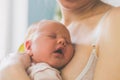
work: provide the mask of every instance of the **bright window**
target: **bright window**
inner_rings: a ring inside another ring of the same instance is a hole
[[[22,41],[24,37],[24,35],[28,22],[28,0],[0,0],[0,59],[5,55],[11,52],[13,52],[17,50]]]

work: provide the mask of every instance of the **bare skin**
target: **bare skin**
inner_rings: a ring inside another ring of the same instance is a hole
[[[120,72],[120,51],[119,49],[120,45],[120,41],[119,43],[120,37],[117,35],[120,34],[120,27],[119,29],[120,23],[118,22],[120,18],[120,8],[114,8],[111,6],[98,1],[98,2],[94,0],[88,0],[90,4],[89,6],[78,6],[79,8],[74,7],[76,6],[70,6],[68,5],[72,5],[69,0],[67,3],[67,0],[56,0],[61,4],[61,8],[63,16],[62,21],[68,28],[72,29],[71,26],[74,27],[75,25],[76,29],[76,31],[70,33],[74,35],[78,29],[77,28],[79,28],[79,39],[77,35],[77,39],[75,40],[76,37],[72,36],[72,38],[76,41],[72,41],[76,44],[76,48],[75,52],[76,52],[72,60],[62,71],[62,75],[64,80],[75,80],[75,79],[82,71],[86,65],[92,49],[91,43],[94,38],[93,36],[97,34],[95,34],[94,33],[97,29],[98,26],[97,25],[103,15],[109,10],[110,10],[109,14],[106,18],[101,28],[100,33],[101,34],[97,35],[98,37],[99,38],[96,45],[97,49],[97,54],[98,58],[97,67],[96,65],[94,80],[120,80],[119,72]],[[82,1],[85,3],[86,2],[87,4],[87,0]],[[92,3],[89,1],[95,1]],[[63,4],[62,1],[65,3],[67,4]],[[74,2],[73,0],[72,4]],[[79,41],[76,40],[80,39],[79,40]],[[77,0],[79,1],[81,0]],[[97,6],[96,4],[97,2]],[[77,2],[76,3],[77,5]],[[82,2],[81,3],[82,5]]]
[[[87,62],[89,57],[92,50],[91,41],[93,40],[93,36],[96,34],[92,34],[96,31],[97,27],[96,26],[103,15],[109,10],[110,10],[109,14],[104,21],[104,22],[100,30],[100,35],[97,35],[99,39],[98,40],[96,45],[97,47],[97,51],[98,61],[95,70],[95,75],[93,80],[120,80],[120,75],[119,77],[120,71],[120,35],[119,37],[120,31],[120,22],[119,24],[120,18],[120,8],[114,8],[109,5],[107,5],[97,0],[57,0],[62,2],[65,4],[62,4],[59,2],[61,7],[62,13],[63,16],[62,21],[66,26],[70,28],[70,26],[75,26],[80,28],[79,43],[78,41],[74,41],[76,45],[76,52],[73,58],[69,64],[62,70],[62,75],[64,80],[75,80],[75,79],[81,72],[86,65]],[[19,76],[11,78],[8,79],[11,80],[18,80],[19,77],[23,79],[20,80],[28,80],[25,75],[19,75]],[[89,5],[85,6],[86,5],[82,5],[82,3],[88,3],[89,1]],[[72,36],[72,38],[76,38],[77,37]],[[81,2],[81,5],[77,5],[75,4],[80,4]],[[72,34],[75,34],[75,32],[72,32]],[[77,1],[82,1],[78,3]],[[92,3],[90,2],[92,1]],[[93,6],[94,4],[94,8]],[[99,2],[96,2],[97,1]],[[76,29],[77,31],[77,28]]]
[[[1,61],[3,62],[0,64],[0,80],[30,80],[30,79],[26,73],[26,69],[27,69],[29,65],[30,67],[30,62],[31,62],[28,52],[24,52],[27,54],[19,54],[17,53],[9,56],[5,59]]]

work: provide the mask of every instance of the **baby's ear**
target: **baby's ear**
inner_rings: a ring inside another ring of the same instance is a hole
[[[32,51],[31,47],[32,43],[31,40],[27,40],[24,44],[25,48],[25,51],[28,55],[32,56]]]
[[[31,40],[27,40],[26,42],[25,40],[24,47],[25,45],[25,50],[31,50],[31,44],[32,44]]]

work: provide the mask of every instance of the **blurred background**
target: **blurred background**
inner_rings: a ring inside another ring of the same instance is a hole
[[[60,20],[61,14],[58,6],[56,2],[56,0],[0,0],[0,59],[4,56],[8,54],[8,53],[15,52],[17,51],[21,43],[23,42],[25,33],[28,26],[34,22],[44,19],[53,19]],[[115,6],[120,6],[120,0],[102,0],[105,2]]]

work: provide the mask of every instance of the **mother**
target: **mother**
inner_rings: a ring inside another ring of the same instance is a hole
[[[99,0],[57,0],[58,4],[59,3],[62,13],[62,21],[67,27],[71,33],[73,43],[77,44],[76,45],[76,51],[75,55],[72,60],[62,71],[62,75],[64,80],[120,80],[120,75],[119,77],[120,71],[120,35],[119,37],[120,31],[120,21],[119,23],[120,17],[120,8],[115,8],[109,5],[104,3]]]
[[[57,0],[58,4],[59,3],[61,11],[62,11],[62,23],[66,25],[70,32],[72,37],[72,40],[75,45],[76,51],[75,49],[75,54],[73,58],[69,64],[64,68],[63,67],[62,72],[63,80],[120,80],[120,75],[119,77],[120,71],[120,35],[119,37],[120,31],[120,8],[116,8],[102,2],[103,1],[97,0]],[[9,80],[16,80],[20,79],[18,77],[22,78],[19,80],[30,80],[25,76],[24,78],[24,75],[20,75],[18,76],[13,78],[9,77],[8,76]],[[1,72],[7,73],[9,71],[10,73],[10,69],[8,68],[8,69]]]

